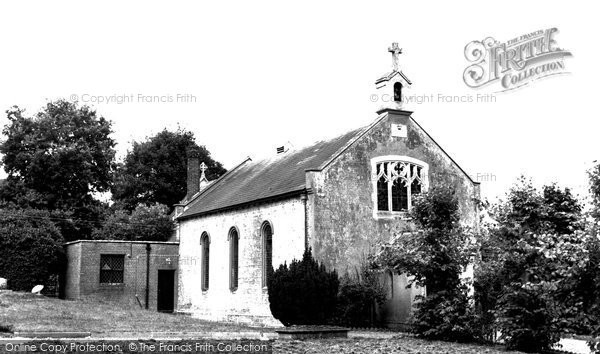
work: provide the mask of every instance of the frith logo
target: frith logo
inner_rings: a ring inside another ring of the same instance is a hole
[[[463,76],[464,81],[469,87],[476,88],[490,84],[499,83],[501,87],[498,91],[506,91],[518,88],[544,77],[566,73],[565,68],[564,58],[572,54],[568,51],[557,47],[554,37],[558,30],[554,27],[519,36],[506,42],[501,43],[490,37],[480,41],[472,41],[465,46],[465,57],[471,63],[465,70]]]

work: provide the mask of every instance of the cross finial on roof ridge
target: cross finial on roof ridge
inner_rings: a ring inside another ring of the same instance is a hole
[[[208,168],[208,166],[203,162],[202,161],[199,167],[201,172],[201,175],[199,181],[200,186],[200,190],[202,190],[207,186],[209,182],[205,175],[205,172]]]
[[[388,49],[389,52],[392,53],[393,66],[393,70],[398,71],[399,71],[399,55],[402,54],[402,48],[399,48],[398,44],[397,42],[393,42],[391,46]]]
[[[206,179],[205,172],[208,169],[207,165],[203,162],[199,165],[201,171],[201,175],[200,179]]]

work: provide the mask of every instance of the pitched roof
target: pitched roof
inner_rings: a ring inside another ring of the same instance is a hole
[[[306,188],[306,170],[319,170],[330,161],[332,157],[337,155],[363,131],[369,127],[348,132],[336,138],[326,141],[321,141],[303,149],[276,155],[272,158],[256,161],[248,159],[228,172],[216,181],[204,189],[196,198],[192,200],[189,207],[179,218],[185,218],[242,205],[248,203],[303,192]]]
[[[249,158],[223,175],[219,179],[212,181],[197,195],[192,198],[187,209],[177,218],[182,219],[227,209],[255,202],[301,194],[306,188],[306,171],[320,171],[324,169],[346,150],[350,145],[382,120],[386,115],[381,115],[368,126],[348,132],[331,140],[317,142],[310,146],[299,150],[276,155],[270,158],[258,161],[253,161]],[[411,116],[411,121],[415,123],[441,150],[472,183],[477,184],[441,147]]]

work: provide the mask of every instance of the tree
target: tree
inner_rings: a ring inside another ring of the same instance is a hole
[[[570,234],[577,230],[581,230],[582,226],[580,222],[582,215],[582,206],[575,196],[573,196],[569,188],[560,189],[555,183],[544,186],[542,190],[543,204],[545,213],[544,216],[547,226],[548,231],[559,234]]]
[[[51,212],[29,209],[19,209],[1,208],[0,213],[0,255],[0,277],[8,278],[8,287],[14,290],[29,290],[37,284],[48,285],[51,276],[56,276],[62,272],[66,265],[66,259],[63,247],[64,240],[61,235],[59,230],[52,221],[52,216]]]
[[[594,161],[595,165],[588,171],[588,175],[590,183],[590,187],[589,190],[591,195],[592,203],[593,208],[592,215],[595,219],[600,221],[600,162]]]
[[[208,167],[206,173],[209,180],[216,179],[226,171],[219,162],[212,159],[208,150],[203,146],[198,146],[192,132],[180,129],[175,132],[165,130],[143,142],[133,142],[131,150],[127,154],[124,162],[117,170],[114,186],[112,190],[114,200],[128,210],[133,210],[139,203],[148,205],[159,203],[171,207],[186,195],[187,156],[188,150],[196,150],[200,158]]]
[[[462,271],[468,264],[473,252],[470,242],[471,236],[468,230],[459,225],[458,201],[453,190],[447,187],[437,187],[418,199],[410,213],[416,225],[407,230],[399,230],[391,243],[382,244],[381,252],[373,259],[374,266],[383,269],[390,269],[400,274],[406,274],[414,277],[414,281],[417,285],[426,287],[428,295],[417,303],[412,323],[412,331],[418,336],[430,339],[438,339],[454,341],[469,341],[476,335],[471,327],[473,312],[469,303],[468,288],[461,278]]]
[[[455,288],[460,282],[460,276],[465,266],[469,263],[471,252],[469,241],[469,233],[459,225],[458,202],[453,190],[446,187],[437,187],[417,200],[411,212],[416,227],[408,230],[397,230],[393,242],[384,244],[381,251],[374,260],[374,264],[378,267],[392,269],[401,274],[405,273],[414,277],[418,285],[426,286],[429,294],[449,288]]]
[[[140,241],[166,241],[172,236],[174,225],[169,215],[169,208],[164,205],[157,204],[149,206],[140,205],[132,212],[125,210],[117,210],[107,218],[102,227],[94,232],[93,238],[98,239],[123,240]]]
[[[3,129],[3,135],[7,137],[0,145],[0,151],[3,155],[2,163],[8,176],[3,196],[20,205],[67,210],[84,206],[92,203],[94,193],[109,191],[111,176],[114,167],[115,141],[109,136],[112,132],[110,122],[99,116],[87,106],[79,107],[74,103],[63,100],[49,103],[33,117],[26,117],[22,109],[15,107],[6,112],[9,122]],[[13,192],[6,193],[7,188]]]
[[[589,189],[592,207],[589,216],[586,231],[593,236],[587,246],[587,250],[589,253],[590,260],[586,268],[580,275],[578,286],[574,293],[580,294],[579,298],[583,300],[585,311],[596,320],[588,325],[592,329],[590,334],[596,338],[600,338],[600,162],[594,160],[594,166],[588,171],[588,175],[590,184]],[[591,344],[596,353],[600,353],[600,341]]]
[[[562,189],[554,183],[543,186],[541,192],[534,187],[532,181],[522,175],[510,190],[507,196],[507,200],[494,206],[492,211],[495,219],[506,229],[520,237],[523,232],[549,232],[562,234],[571,233],[582,227],[580,223],[582,208],[580,202],[572,194],[569,188]]]
[[[494,333],[499,329],[508,348],[530,352],[550,349],[560,338],[560,334],[574,329],[584,319],[578,315],[584,313],[581,298],[575,291],[581,273],[590,261],[586,247],[592,238],[583,229],[581,218],[581,205],[568,188],[562,189],[555,184],[544,186],[541,191],[535,188],[529,179],[521,177],[508,193],[506,200],[497,204],[493,209],[493,216],[498,224],[485,230],[481,238],[481,258],[476,267],[475,280],[476,300],[480,308],[482,321],[488,331]]]
[[[2,132],[6,139],[0,143],[0,151],[2,155],[2,164],[8,175],[7,180],[0,187],[0,200],[21,208],[30,208],[50,210],[61,210],[69,215],[59,227],[64,231],[70,231],[62,236],[68,241],[78,238],[87,238],[94,228],[98,226],[104,212],[104,205],[94,198],[94,194],[108,191],[112,180],[112,174],[114,167],[115,143],[111,136],[111,123],[86,106],[79,107],[74,103],[63,100],[47,103],[44,108],[32,117],[27,117],[22,109],[15,107],[7,111],[9,123],[5,125]],[[67,224],[74,224],[67,228]]]

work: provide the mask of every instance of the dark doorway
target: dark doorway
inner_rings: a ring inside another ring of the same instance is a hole
[[[174,308],[174,290],[175,270],[158,270],[157,295],[157,311],[164,312],[173,312]]]

